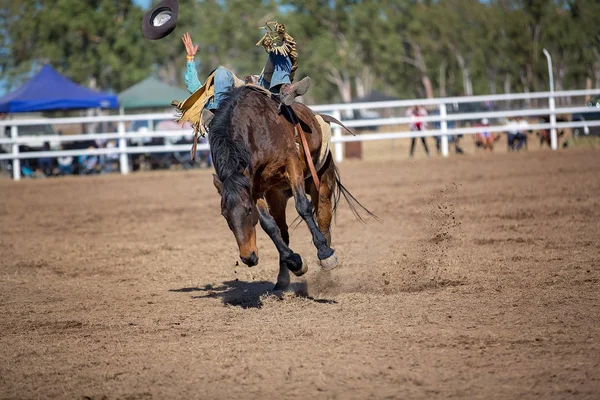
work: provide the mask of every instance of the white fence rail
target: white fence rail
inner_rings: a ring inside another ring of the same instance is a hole
[[[530,124],[527,129],[534,130],[546,129],[551,131],[551,142],[553,150],[557,149],[557,129],[566,128],[586,128],[600,126],[600,120],[582,121],[556,122],[556,115],[596,113],[600,112],[599,108],[583,106],[555,108],[555,98],[568,98],[600,95],[600,90],[576,90],[570,91],[494,95],[360,103],[321,105],[310,107],[315,111],[329,114],[337,118],[350,128],[391,126],[408,124],[415,121],[408,117],[398,117],[358,120],[342,118],[343,112],[358,110],[395,109],[411,107],[417,104],[437,108],[439,114],[418,118],[424,122],[432,122],[439,123],[439,129],[363,134],[343,136],[341,127],[333,126],[334,135],[332,139],[336,161],[340,163],[343,159],[343,142],[382,140],[435,136],[441,137],[441,149],[443,157],[448,155],[448,136],[458,134],[474,134],[482,131],[482,127],[471,127],[449,128],[448,122],[488,119],[498,119],[519,117],[548,117],[549,123]],[[165,131],[131,132],[126,131],[126,123],[136,121],[168,120],[173,118],[173,114],[143,114],[141,115],[129,115],[21,120],[11,119],[0,121],[0,129],[4,132],[10,127],[10,135],[0,136],[0,147],[6,153],[0,153],[0,162],[12,161],[13,178],[18,181],[21,176],[20,160],[25,159],[88,155],[103,155],[118,154],[121,174],[129,173],[129,155],[145,153],[189,152],[190,144],[168,144],[157,146],[128,146],[127,139],[156,138],[179,138],[192,135],[192,131]],[[117,123],[117,132],[58,136],[54,135],[34,136],[19,136],[19,127],[34,125],[86,124],[108,122]],[[548,108],[535,108],[450,114],[447,109],[449,105],[469,103],[530,101],[547,100]],[[47,142],[74,142],[91,140],[117,140],[118,146],[114,148],[19,152],[19,146]],[[491,125],[484,129],[490,132],[505,132],[509,128],[505,125]],[[198,144],[198,151],[208,150],[208,144]]]

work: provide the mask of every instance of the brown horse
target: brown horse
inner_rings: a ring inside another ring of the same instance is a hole
[[[320,182],[319,190],[312,180],[303,147],[298,145],[291,113],[282,112],[277,101],[247,85],[233,89],[221,103],[209,128],[209,139],[215,171],[214,184],[221,196],[221,211],[236,239],[242,262],[251,267],[258,263],[255,226],[258,222],[274,243],[280,256],[279,271],[275,290],[284,290],[290,283],[289,270],[299,277],[309,269],[300,256],[289,248],[289,236],[285,210],[289,198],[293,196],[297,212],[306,223],[311,233],[321,267],[328,270],[338,266],[338,258],[330,246],[331,240],[330,226],[340,195],[344,196],[357,216],[356,206],[361,207],[371,215],[341,184],[338,172],[330,153],[317,173]],[[316,163],[322,143],[320,126],[313,112],[303,104],[295,104],[291,107],[306,134],[311,156]]]

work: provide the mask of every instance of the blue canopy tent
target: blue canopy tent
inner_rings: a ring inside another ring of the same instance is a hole
[[[16,90],[0,98],[0,113],[11,113],[45,111],[56,110],[102,108],[118,108],[118,101],[117,96],[98,92],[78,85],[61,75],[48,65],[44,65],[40,72]]]

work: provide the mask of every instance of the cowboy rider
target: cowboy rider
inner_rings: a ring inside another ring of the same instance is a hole
[[[254,77],[258,84],[272,93],[279,95],[282,103],[289,106],[295,101],[295,97],[305,94],[310,86],[310,78],[306,77],[296,83],[292,83],[294,73],[297,66],[294,42],[293,53],[274,49],[263,42],[265,37],[257,44],[261,44],[267,49],[268,57],[265,67],[258,78]],[[214,79],[214,96],[207,103],[205,107],[209,112],[204,111],[204,121],[208,125],[225,94],[235,83],[235,79],[232,73],[226,68],[220,67],[215,70]],[[186,51],[186,70],[184,76],[187,89],[191,93],[197,91],[202,85],[197,72],[194,58],[199,46],[193,44],[190,34],[186,32],[182,38]],[[285,27],[279,24],[275,24],[286,35],[293,41],[285,32]],[[248,76],[246,82],[253,78]]]

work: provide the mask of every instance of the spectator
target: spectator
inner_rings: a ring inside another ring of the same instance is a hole
[[[36,175],[34,171],[27,165],[22,165],[21,168],[21,173],[24,177],[29,178],[36,178]]]
[[[58,170],[59,175],[69,175],[73,173],[73,164],[74,158],[71,156],[62,156],[64,157],[59,157],[57,158]],[[61,150],[66,150],[65,146],[61,144]]]
[[[523,146],[527,144],[527,134],[529,123],[520,116],[517,116],[513,121],[509,121],[508,126],[508,147],[509,151],[519,151]]]
[[[108,140],[105,145],[106,149],[114,150],[116,152],[105,155],[104,163],[102,165],[102,173],[108,173],[112,172],[113,168],[113,164],[120,158],[116,151],[117,146],[115,140]]]
[[[454,144],[456,154],[464,154],[464,152],[458,143],[459,139],[463,135],[458,135],[450,134],[452,135],[447,135],[448,139],[448,144]],[[442,135],[438,136],[435,136],[436,146],[437,155],[441,154],[441,149]],[[452,130],[456,128],[456,122],[453,120],[447,120],[447,129]],[[435,130],[441,130],[441,121],[437,121],[433,123]],[[440,115],[439,109],[435,109],[432,113],[434,115]],[[458,110],[457,105],[455,105],[455,110]]]
[[[105,168],[105,165],[107,161],[107,158],[105,154],[101,154],[97,156],[101,171],[104,172]],[[102,139],[97,139],[94,141],[95,147],[95,148],[99,149],[103,149],[106,147],[107,141],[108,140]]]
[[[483,118],[479,127],[481,128],[481,132],[477,133],[475,138],[477,146],[481,147],[487,152],[489,151],[492,152],[495,140],[494,136],[489,129],[490,124],[488,118]]]
[[[53,159],[50,157],[42,157],[38,160],[38,164],[40,168],[40,169],[45,176],[52,176],[53,174],[54,167],[53,163]],[[42,147],[42,151],[47,152],[51,150],[49,142],[45,142]]]
[[[411,122],[409,123],[409,127],[411,131],[421,131],[426,130],[427,123],[420,118],[421,117],[427,116],[427,111],[422,107],[417,105],[410,108],[406,111],[406,116],[410,118]],[[415,137],[411,138],[410,157],[412,158],[414,154],[414,149],[417,138]],[[429,158],[430,155],[429,150],[426,142],[425,137],[420,137],[422,142],[426,153]]]
[[[84,175],[96,173],[97,172],[96,168],[99,162],[98,155],[82,155],[78,157],[78,162],[80,166],[80,174],[84,174]],[[92,145],[88,149],[92,150],[95,149]]]
[[[69,175],[73,173],[73,160],[74,160],[72,156],[62,156],[64,157],[59,157],[57,158],[59,175]]]

